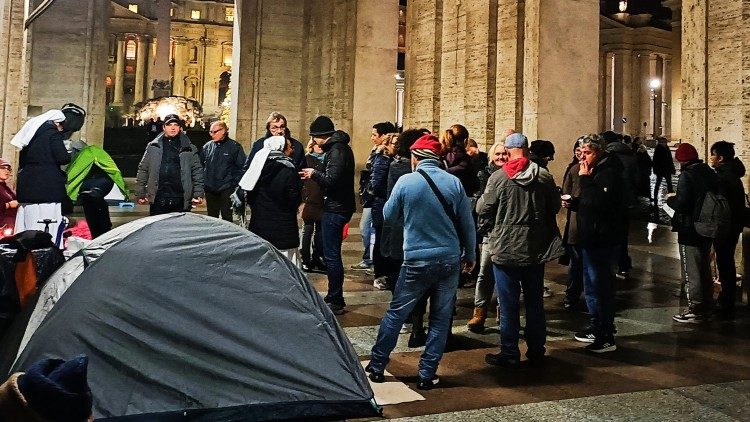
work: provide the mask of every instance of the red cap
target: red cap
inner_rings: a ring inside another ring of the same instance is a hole
[[[680,162],[687,162],[697,160],[699,159],[698,153],[694,146],[686,143],[681,143],[677,149],[675,155],[675,159]]]
[[[431,134],[427,134],[420,137],[410,148],[413,154],[422,158],[439,159],[442,151],[442,146],[439,141],[438,138]]]

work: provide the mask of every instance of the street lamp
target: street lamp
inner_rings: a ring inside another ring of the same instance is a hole
[[[654,78],[649,81],[649,85],[653,93],[654,90],[661,88],[661,80],[658,78]]]
[[[661,86],[661,80],[658,78],[653,78],[649,81],[650,93],[650,98],[652,102],[652,137],[655,138],[657,137],[657,131],[656,127],[657,121],[657,112],[661,110],[657,110],[657,101],[658,95],[656,92]]]

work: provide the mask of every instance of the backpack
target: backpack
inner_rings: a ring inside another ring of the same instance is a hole
[[[696,211],[697,211],[696,217],[694,221],[694,227],[698,235],[714,239],[720,239],[724,238],[729,234],[731,226],[731,210],[727,199],[724,195],[708,190],[704,197]]]

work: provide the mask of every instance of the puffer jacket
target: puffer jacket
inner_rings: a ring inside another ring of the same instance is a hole
[[[179,153],[181,181],[184,194],[184,209],[190,209],[192,198],[204,197],[204,175],[197,149],[190,141],[186,133],[180,133],[180,140],[181,148]],[[139,164],[137,172],[135,194],[137,198],[146,198],[153,203],[158,189],[159,174],[162,158],[164,132],[147,144],[146,150]]]
[[[718,192],[718,176],[709,166],[700,160],[684,163],[679,177],[675,195],[667,199],[667,204],[676,211],[672,219],[673,231],[678,232],[678,244],[690,246],[699,246],[711,241],[710,239],[697,234],[694,224],[698,206],[708,191]]]
[[[369,190],[372,195],[372,201],[371,205],[372,211],[373,224],[377,226],[382,226],[383,222],[383,208],[387,198],[388,176],[390,164],[393,160],[381,150],[373,157],[372,168],[369,185]]]
[[[312,173],[312,179],[318,183],[324,190],[324,212],[344,214],[354,213],[356,209],[354,183],[354,170],[355,164],[353,152],[349,145],[350,139],[349,135],[342,131],[336,131],[326,142],[322,147],[326,155],[324,162],[325,171],[316,171]]]
[[[744,226],[745,202],[745,191],[741,179],[745,174],[745,168],[742,162],[736,157],[727,163],[720,165],[715,169],[718,177],[719,191],[727,198],[731,212],[731,226],[733,234],[741,233]]]
[[[625,229],[625,220],[626,205],[623,190],[622,163],[618,160],[606,156],[595,165],[590,175],[580,176],[580,196],[572,200],[571,209],[576,212],[577,226],[577,244],[585,248],[604,247],[612,247],[618,245]]]
[[[556,221],[556,215],[561,207],[561,201],[552,175],[545,169],[530,161],[512,178],[503,170],[494,172],[490,177],[483,194],[476,205],[479,218],[479,234],[488,234],[488,244],[492,253],[492,260],[495,264],[511,266],[526,266],[540,264],[553,260],[563,255],[564,249]]]

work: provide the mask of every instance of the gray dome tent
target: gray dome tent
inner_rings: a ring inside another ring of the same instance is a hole
[[[324,302],[302,273],[265,241],[238,226],[217,219],[190,213],[179,213],[140,219],[103,235],[59,269],[44,286],[28,322],[11,372],[19,371],[44,358],[68,358],[82,353],[89,356],[88,380],[94,397],[94,413],[98,420],[115,421],[236,421],[377,416],[379,409],[354,350]]]

